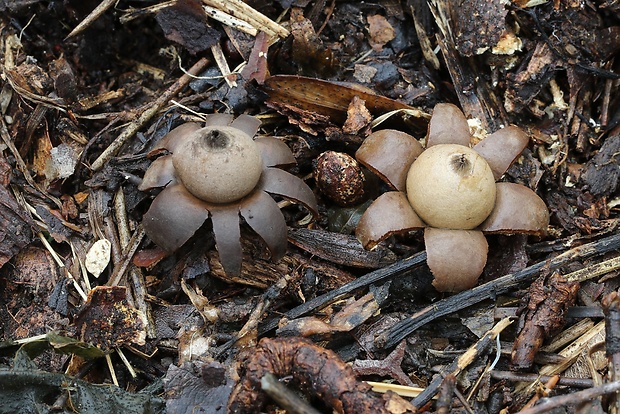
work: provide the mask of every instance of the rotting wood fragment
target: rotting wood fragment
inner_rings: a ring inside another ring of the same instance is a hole
[[[389,392],[380,397],[376,396],[370,392],[371,386],[356,379],[351,367],[346,364],[332,351],[320,347],[305,339],[299,338],[264,338],[259,342],[258,346],[245,354],[240,370],[241,376],[230,397],[228,409],[232,413],[255,413],[264,408],[266,403],[265,395],[261,391],[261,380],[267,372],[281,378],[288,376],[304,391],[317,397],[338,413],[355,413],[400,414],[416,412],[412,406],[396,394]],[[392,409],[397,406],[398,412]]]
[[[166,38],[179,44],[186,48],[190,53],[195,54],[207,50],[217,43],[220,39],[220,33],[216,30],[210,27],[207,22],[207,16],[198,0],[178,0],[170,7],[164,8],[157,13],[156,20],[164,32]]]
[[[310,20],[304,17],[302,9],[296,7],[291,9],[291,15],[290,19],[292,39],[292,56],[293,60],[297,65],[299,70],[308,75],[316,75],[323,77],[331,74],[338,65],[334,58],[333,52],[324,46],[322,41],[315,31],[313,26]]]
[[[334,289],[299,306],[285,313],[284,317],[291,319],[297,318],[315,310],[319,309],[331,303],[340,297],[363,287],[369,286],[378,282],[387,280],[395,276],[411,270],[423,264],[426,259],[426,252],[424,251],[367,274],[344,285]],[[279,321],[273,320],[260,327],[259,332],[259,336],[277,327]]]
[[[617,190],[620,179],[620,135],[615,135],[607,138],[599,151],[586,165],[581,178],[588,186],[591,193],[596,196],[610,196]]]
[[[308,317],[300,318],[290,321],[283,321],[282,325],[277,331],[277,336],[299,336],[306,337],[314,335],[319,335],[322,337],[339,332],[348,332],[359,326],[375,314],[379,310],[380,306],[375,298],[373,293],[369,293],[358,299],[353,301],[338,312],[334,314],[329,322],[325,322],[315,317]]]
[[[76,316],[74,322],[81,340],[95,345],[106,352],[117,346],[132,344],[144,345],[146,336],[145,328],[146,324],[144,315],[129,305],[126,298],[126,287],[120,287],[98,286],[89,292],[87,301]]]
[[[505,31],[505,18],[508,12],[504,1],[500,0],[474,0],[460,2],[457,13],[453,13],[456,18],[455,24],[456,30],[455,37],[455,41],[457,49],[463,56],[470,56],[480,54],[497,44]]]
[[[545,338],[553,335],[563,327],[568,307],[574,304],[579,286],[579,282],[570,282],[557,272],[548,277],[542,276],[531,284],[526,300],[526,306],[521,316],[522,327],[517,338],[514,343],[511,359],[511,365],[515,370],[528,369],[532,366],[535,357]]]
[[[415,385],[402,369],[401,366],[405,353],[407,345],[406,341],[403,341],[386,357],[382,360],[366,359],[368,360],[355,360],[352,366],[357,375],[361,376],[368,375],[373,375],[388,376],[396,380],[402,385],[413,387]]]
[[[296,246],[316,256],[333,263],[349,266],[363,268],[379,268],[392,263],[396,260],[395,254],[388,249],[380,245],[375,249],[370,251],[362,248],[358,240],[353,236],[321,230],[315,230],[300,228],[298,229],[289,229],[289,241]]]

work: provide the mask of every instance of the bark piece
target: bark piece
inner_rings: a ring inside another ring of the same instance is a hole
[[[208,49],[219,41],[220,37],[220,33],[207,25],[207,16],[201,6],[200,2],[195,0],[183,0],[177,2],[172,6],[161,10],[156,17],[158,23],[164,32],[166,38],[180,44],[186,48],[190,53],[195,54]]]
[[[79,312],[74,322],[82,341],[95,345],[101,349],[106,351],[118,346],[131,344],[144,345],[146,336],[145,327],[146,316],[138,310],[130,306],[126,298],[126,287],[97,286],[89,292],[88,299]]]
[[[607,138],[599,151],[586,165],[585,170],[581,178],[589,187],[591,193],[596,196],[610,196],[617,190],[620,179],[620,135],[615,135]]]
[[[373,375],[390,376],[402,385],[413,387],[415,385],[411,380],[404,372],[401,367],[402,362],[405,354],[406,346],[406,341],[402,341],[389,355],[382,360],[374,360],[370,359],[366,360],[355,360],[353,364],[353,369],[357,375]]]
[[[457,30],[455,34],[457,50],[464,56],[469,56],[481,54],[498,43],[502,35],[505,31],[505,18],[508,12],[504,1],[500,0],[474,0],[461,2],[458,8],[458,13],[455,13],[456,19],[455,25]]]
[[[569,307],[574,304],[579,286],[578,282],[568,282],[560,273],[555,273],[548,277],[541,276],[532,284],[526,298],[527,304],[521,317],[522,327],[514,344],[511,357],[511,363],[514,369],[529,369],[533,362],[534,358],[545,338],[555,333],[565,325],[565,315]]]
[[[390,264],[396,261],[396,255],[390,250],[380,245],[370,251],[363,248],[354,236],[316,229],[316,230],[301,228],[297,229],[289,229],[289,241],[296,246],[318,257],[337,264],[362,268],[380,268]]]
[[[242,363],[240,380],[233,390],[228,407],[230,413],[254,413],[260,411],[266,404],[265,394],[261,392],[261,379],[265,374],[270,373],[278,377],[291,376],[293,381],[304,391],[313,394],[338,413],[371,413],[384,414],[395,413],[390,407],[398,405],[400,410],[408,405],[408,409],[398,413],[415,412],[411,406],[395,394],[389,393],[382,398],[374,395],[370,392],[371,387],[367,383],[358,381],[351,367],[344,363],[334,352],[322,348],[303,338],[278,338],[274,339],[264,338],[259,342],[258,346],[245,354]]]

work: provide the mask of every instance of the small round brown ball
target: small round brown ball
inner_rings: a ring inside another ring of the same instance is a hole
[[[425,223],[433,227],[448,229],[459,229],[466,230],[473,229],[479,225],[489,216],[495,204],[496,186],[493,173],[486,160],[475,151],[468,147],[454,144],[439,144],[426,149],[414,162],[410,168],[407,179],[407,195],[410,202],[415,211]]]
[[[172,158],[173,165],[180,180],[187,190],[196,197],[204,201],[220,204],[236,201],[247,195],[256,187],[261,175],[263,166],[258,145],[244,132],[232,127],[219,127],[204,127],[193,133],[175,148]]]
[[[337,204],[344,207],[357,204],[364,199],[364,184],[365,180],[364,175],[358,163],[354,158],[347,154],[333,151],[326,151],[319,156],[314,171],[314,176],[318,187],[322,193]]]

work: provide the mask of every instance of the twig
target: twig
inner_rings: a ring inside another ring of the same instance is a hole
[[[207,5],[221,10],[226,13],[246,22],[252,26],[258,31],[263,31],[270,35],[270,36],[284,38],[288,37],[289,31],[277,23],[252,8],[252,7],[240,0],[203,0],[203,3]]]
[[[283,316],[290,320],[294,319],[326,306],[335,301],[340,297],[344,295],[352,292],[360,288],[365,287],[378,282],[383,281],[411,270],[425,262],[427,253],[423,251],[414,255],[385,267],[369,273],[353,281],[313,299],[285,313]],[[278,324],[278,320],[273,320],[260,327],[259,331],[259,335],[263,335],[269,331],[276,328]]]
[[[67,278],[71,280],[76,290],[84,302],[88,301],[87,300],[87,295],[82,288],[78,282],[66,267],[63,262],[55,251],[42,233],[38,231],[37,235],[44,246],[52,256],[59,268],[63,269],[65,274]]]
[[[137,374],[135,370],[125,355],[120,347],[116,347],[115,349],[122,361],[132,377],[133,379],[137,378]]]
[[[65,39],[65,40],[80,33],[110,8],[118,0],[103,0],[95,9],[78,24]]]
[[[396,323],[391,329],[376,339],[376,345],[386,347],[392,347],[421,327],[438,318],[461,310],[485,300],[507,292],[519,285],[534,279],[540,270],[547,268],[553,270],[572,261],[606,253],[620,248],[620,234],[616,234],[600,240],[576,247],[546,261],[540,262],[513,274],[509,274],[471,289],[439,301],[417,312],[409,318]]]
[[[620,255],[610,259],[587,267],[571,273],[566,275],[566,281],[576,281],[581,282],[598,277],[616,270],[620,269]]]
[[[203,8],[209,17],[222,23],[225,25],[241,31],[252,36],[256,36],[259,31],[247,22],[222,11],[216,8],[210,6],[204,5]]]
[[[490,372],[491,377],[497,380],[503,380],[515,382],[526,382],[531,383],[536,381],[547,382],[552,377],[549,376],[525,373],[521,373],[509,371],[500,371],[494,370]],[[592,379],[586,378],[560,377],[558,381],[558,385],[583,388],[591,388],[594,384]]]
[[[512,323],[508,317],[500,321],[479,340],[464,353],[450,364],[443,372],[443,376],[437,375],[420,395],[415,398],[412,403],[415,407],[420,408],[430,401],[440,388],[445,376],[451,375],[457,376],[479,356],[482,354],[494,343],[496,336]]]
[[[527,409],[534,406],[537,402],[544,398],[548,397],[551,392],[557,385],[559,379],[559,375],[554,375],[549,378],[541,388],[540,386],[536,393],[525,405],[522,409]]]
[[[370,385],[371,385],[373,392],[386,393],[387,391],[391,391],[402,397],[409,397],[407,398],[417,397],[425,389],[418,387],[407,386],[398,384],[370,381],[364,381]]]
[[[620,381],[605,383],[604,385],[577,392],[554,397],[541,400],[541,402],[533,407],[520,411],[519,414],[538,414],[548,412],[554,409],[570,405],[574,405],[594,399],[600,396],[620,391]]]
[[[109,286],[117,286],[126,272],[136,251],[145,235],[144,229],[140,225],[136,230],[130,241],[129,245],[124,251],[123,257],[121,261],[117,264],[115,266],[109,280],[107,284]]]
[[[292,391],[287,388],[284,384],[280,383],[274,375],[268,372],[261,379],[261,385],[262,389],[277,405],[288,413],[293,414],[321,414],[317,410],[312,407],[304,400],[298,396]]]
[[[562,362],[552,364],[548,364],[540,368],[538,372],[542,376],[552,376],[560,373],[564,371],[575,362],[575,361],[586,349],[590,348],[592,340],[603,335],[604,335],[605,322],[601,321],[574,342],[559,352],[559,355],[564,358]],[[515,392],[522,395],[527,395],[533,392],[535,384],[520,383],[515,388]]]
[[[231,88],[236,87],[237,85],[236,81],[230,77],[231,73],[228,63],[225,57],[222,49],[218,42],[210,48],[213,55],[215,61],[223,77],[227,84]]]
[[[110,354],[106,354],[105,357],[108,369],[110,373],[113,384],[118,387],[119,385],[118,381],[113,364],[111,358]]]
[[[91,167],[94,171],[100,170],[112,157],[116,155],[123,145],[158,112],[176,95],[189,83],[192,78],[202,72],[209,62],[206,58],[202,58],[188,70],[188,73],[184,74],[157,99],[152,104],[149,108],[144,110],[140,116],[134,121],[130,123],[108,147],[103,152],[93,163]]]

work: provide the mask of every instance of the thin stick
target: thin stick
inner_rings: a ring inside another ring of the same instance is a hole
[[[581,282],[598,277],[616,270],[620,269],[620,256],[617,256],[608,260],[592,265],[566,275],[565,277],[568,282],[576,281]]]
[[[203,0],[203,3],[215,8],[222,10],[222,11],[248,23],[258,31],[263,31],[270,35],[270,36],[284,38],[288,37],[289,31],[282,26],[252,8],[252,7],[240,0]]]
[[[182,75],[176,82],[157,99],[153,103],[148,109],[144,110],[140,116],[135,121],[131,122],[94,162],[91,167],[95,171],[100,170],[111,158],[115,156],[124,144],[158,112],[189,83],[192,78],[202,72],[209,62],[206,58],[201,58],[198,62],[191,67],[186,74]]]
[[[114,4],[118,0],[103,0],[97,7],[76,26],[66,38],[65,40],[80,33],[85,29],[93,22],[97,19]]]
[[[120,347],[115,347],[116,351],[131,375],[133,379],[137,378],[137,374],[127,358]]]
[[[76,290],[83,300],[87,302],[87,295],[77,281],[66,267],[63,262],[47,240],[43,234],[40,231],[37,235],[44,246],[49,252],[55,261],[59,268],[63,269],[66,275],[72,282]]]
[[[114,367],[111,359],[110,354],[106,354],[105,357],[109,371],[110,372],[112,381],[114,385],[119,386]]]
[[[499,371],[495,370],[490,372],[491,377],[498,380],[503,380],[515,382],[527,382],[532,383],[538,381],[545,383],[552,377],[550,376],[525,373],[521,373],[509,371]],[[558,381],[558,385],[583,388],[590,388],[595,384],[591,378],[586,378],[564,377],[561,376]]]
[[[508,317],[499,322],[478,341],[447,367],[443,373],[445,375],[452,375],[457,376],[479,356],[485,352],[487,348],[491,346],[497,336],[507,327],[512,323]],[[437,394],[444,379],[443,375],[437,375],[420,395],[419,395],[411,402],[415,407],[419,408],[423,406],[427,403]]]
[[[231,88],[236,87],[237,85],[236,81],[229,76],[231,73],[228,63],[225,57],[222,49],[218,42],[210,48],[213,55],[215,61],[223,77],[227,84]]]
[[[284,384],[280,383],[274,375],[268,372],[261,379],[261,388],[277,405],[288,413],[293,414],[320,414],[320,412],[313,408],[304,400],[292,391],[287,388]]]
[[[136,230],[130,241],[128,248],[124,249],[122,261],[114,266],[113,272],[107,284],[109,286],[117,286],[125,274],[138,247],[145,235],[144,229],[140,225]]]
[[[387,391],[391,391],[403,397],[411,398],[416,397],[425,389],[418,387],[414,387],[397,384],[386,383],[382,382],[366,381],[365,382],[371,385],[373,391],[381,393],[386,393]]]
[[[145,314],[147,326],[146,331],[149,338],[154,338],[156,334],[150,305],[146,301],[146,294],[147,290],[144,276],[140,270],[134,266],[130,269],[129,273],[131,278],[132,286],[137,308]],[[120,187],[115,195],[114,202],[116,221],[118,229],[120,245],[123,250],[127,249],[131,241],[131,234],[129,228],[129,221],[127,216],[125,199],[123,187]]]
[[[572,406],[584,402],[592,400],[600,396],[620,391],[620,381],[605,383],[604,385],[584,390],[574,393],[567,394],[541,400],[541,402],[533,407],[520,411],[519,414],[538,414],[548,412],[554,409],[570,405]]]

